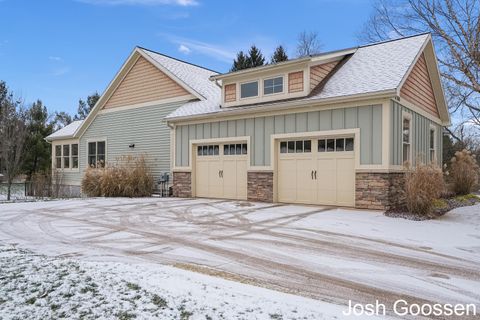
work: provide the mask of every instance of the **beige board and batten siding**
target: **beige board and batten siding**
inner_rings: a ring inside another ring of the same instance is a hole
[[[341,108],[317,111],[267,116],[234,120],[229,120],[177,126],[175,132],[175,167],[189,167],[189,140],[250,136],[250,148],[249,153],[251,166],[271,166],[271,134],[296,133],[355,128],[360,128],[360,164],[371,165],[382,164],[382,105]]]
[[[123,106],[133,105],[143,103],[162,100],[191,94],[181,86],[143,57],[139,57],[115,91],[106,103],[103,109],[108,109]]]
[[[430,128],[434,127],[436,130],[436,147],[436,153],[437,163],[440,167],[442,164],[443,142],[443,127],[423,116],[411,110],[397,102],[393,101],[391,103],[391,113],[390,153],[391,165],[403,165],[402,160],[402,129],[403,115],[406,113],[411,115],[411,140],[412,160],[414,164],[418,161],[424,162],[428,162],[429,152],[429,140]]]

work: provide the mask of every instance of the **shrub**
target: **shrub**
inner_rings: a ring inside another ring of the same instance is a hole
[[[154,185],[154,180],[144,156],[137,157],[129,156],[125,156],[118,159],[116,163],[105,168],[88,168],[82,181],[82,191],[88,196],[123,197],[142,197],[151,195]]]
[[[440,196],[444,188],[443,174],[441,169],[437,166],[433,164],[417,164],[417,166],[413,168],[409,168],[405,176],[405,197],[407,209],[412,213],[420,215],[430,215],[435,204],[434,200]]]
[[[82,192],[86,195],[90,197],[98,197],[102,195],[100,182],[103,171],[103,169],[99,169],[91,167],[88,167],[83,177],[81,184]]]
[[[456,152],[454,157],[450,161],[450,169],[448,173],[451,188],[453,192],[457,195],[465,195],[471,193],[478,182],[479,174],[479,167],[475,158],[475,155],[472,155],[470,151],[464,149],[464,150]]]

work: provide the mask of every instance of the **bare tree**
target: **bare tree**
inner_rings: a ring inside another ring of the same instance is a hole
[[[430,32],[434,40],[442,78],[449,106],[450,112],[454,114],[454,119],[459,119],[460,129],[465,122],[479,131],[480,127],[480,0],[378,0],[374,5],[374,12],[365,27],[363,33],[359,36],[361,40],[374,41],[396,38],[424,32]],[[455,139],[460,139],[458,135],[453,134],[454,130],[450,129]]]
[[[2,142],[0,145],[0,152],[1,162],[4,167],[5,173],[5,177],[7,184],[7,200],[10,200],[11,196],[11,188],[14,178],[20,174],[21,170],[24,147],[27,135],[27,129],[28,113],[19,99],[15,99],[10,92],[6,98],[2,100],[2,104],[0,108],[0,135]]]
[[[297,42],[297,50],[296,48],[297,57],[304,57],[320,53],[321,48],[322,46],[318,38],[318,32],[308,32],[304,31],[299,34]]]

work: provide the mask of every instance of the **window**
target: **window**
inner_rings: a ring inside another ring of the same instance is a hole
[[[55,145],[55,169],[78,169],[79,164],[78,159],[78,144],[66,144],[62,145]]]
[[[224,155],[243,155],[247,154],[247,144],[245,143],[241,144],[225,144],[224,147]]]
[[[241,98],[246,98],[258,96],[258,81],[254,81],[254,82],[245,83],[241,84],[241,92],[240,94]]]
[[[335,139],[324,139],[318,140],[318,152],[335,152],[354,151],[354,138],[337,138]]]
[[[432,163],[434,162],[436,158],[435,149],[435,132],[436,132],[435,128],[430,128],[429,135],[429,150],[430,160]]]
[[[286,141],[280,142],[280,153],[310,153],[311,151],[311,140],[298,140],[296,141]]]
[[[264,82],[264,95],[266,95],[283,92],[283,77],[278,77],[270,79],[265,79]]]
[[[72,144],[71,147],[71,158],[72,166],[71,164],[72,169],[77,169],[79,164],[78,159],[78,144]]]
[[[94,167],[105,167],[105,156],[106,154],[105,141],[98,141],[94,142],[89,142],[88,145],[88,162],[89,166]]]
[[[405,115],[403,119],[402,128],[402,150],[403,162],[410,162],[411,152],[411,122],[410,117]]]
[[[200,156],[210,156],[219,155],[219,145],[204,145],[202,146],[197,146],[197,155]]]
[[[67,169],[70,167],[70,145],[63,145],[63,166],[66,170]]]
[[[56,162],[55,167],[58,169],[62,168],[62,159],[61,155],[62,151],[62,146],[60,145],[56,145],[55,148],[55,160]]]

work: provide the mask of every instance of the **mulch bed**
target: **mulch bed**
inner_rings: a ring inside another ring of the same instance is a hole
[[[406,208],[395,208],[387,210],[384,214],[385,216],[393,218],[401,218],[409,220],[417,221],[421,221],[435,219],[440,217],[444,215],[448,212],[456,208],[475,205],[480,202],[480,198],[466,197],[451,197],[453,198],[441,199],[446,202],[446,206],[440,207],[436,207],[430,215],[420,215],[409,212]]]

